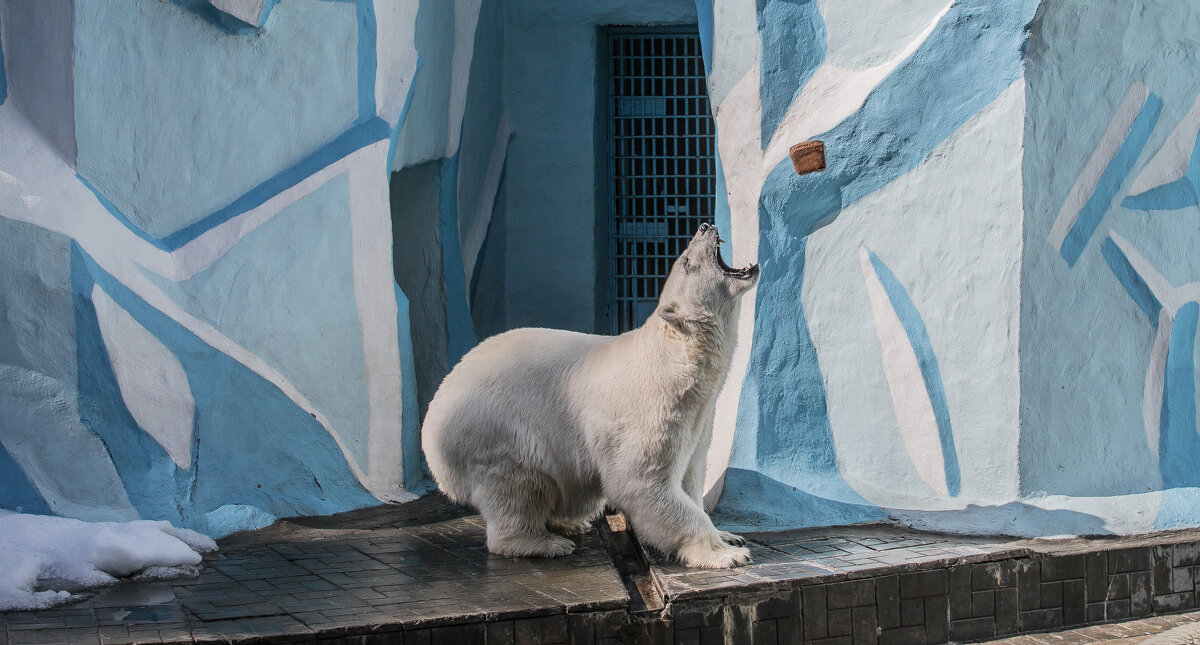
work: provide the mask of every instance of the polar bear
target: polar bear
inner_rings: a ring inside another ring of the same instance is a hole
[[[556,557],[573,552],[574,542],[563,535],[585,532],[607,502],[624,512],[642,541],[695,567],[722,568],[749,563],[751,556],[741,537],[716,529],[701,505],[714,402],[731,361],[736,301],[758,280],[758,264],[733,270],[720,259],[718,229],[702,223],[685,251],[673,265],[654,314],[641,327],[614,337],[538,328],[517,329],[489,338],[468,353],[442,382],[429,406],[422,432],[422,446],[436,483],[452,500],[477,507],[485,520],[488,550],[498,555]]]

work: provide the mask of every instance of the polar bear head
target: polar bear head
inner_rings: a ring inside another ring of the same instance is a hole
[[[661,294],[656,314],[672,326],[685,333],[722,324],[733,310],[738,297],[756,283],[760,270],[757,264],[737,269],[731,268],[722,260],[719,249],[720,240],[715,226],[703,222],[698,229],[688,247],[673,265]]]

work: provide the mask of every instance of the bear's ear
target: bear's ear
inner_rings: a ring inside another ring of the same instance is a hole
[[[684,331],[684,319],[678,303],[673,301],[672,302],[661,305],[656,309],[656,314],[671,326],[682,332]]]

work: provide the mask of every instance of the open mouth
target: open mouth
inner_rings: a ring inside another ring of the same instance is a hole
[[[759,264],[754,264],[739,268],[731,268],[726,264],[721,256],[719,244],[713,244],[713,254],[718,266],[725,275],[730,277],[744,280],[752,278],[757,275],[759,268]]]

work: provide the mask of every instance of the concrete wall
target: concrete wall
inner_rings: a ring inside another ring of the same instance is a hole
[[[176,2],[34,3],[14,0],[0,5],[0,30],[8,95],[0,107],[0,226],[6,246],[0,341],[0,480],[18,492],[0,503],[90,519],[163,518],[216,536],[268,523],[277,516],[326,513],[412,496],[422,485],[415,379],[406,297],[394,281],[388,175],[417,61],[414,39],[415,2]]]
[[[1016,500],[1019,395],[1017,349],[1021,230],[1021,146],[1024,124],[1023,47],[1035,2],[873,3],[852,8],[840,2],[732,1],[714,2],[711,80],[735,259],[762,263],[760,285],[743,302],[732,379],[720,396],[709,477],[718,517],[731,527],[786,527],[898,518],[914,524],[971,530],[1004,514],[1023,515]],[[810,139],[824,140],[828,169],[799,177],[786,153],[790,145]]]
[[[1200,55],[1200,12],[1181,0],[1098,7],[1082,2],[958,0],[692,0],[567,3],[548,0],[196,0],[99,2],[0,0],[0,237],[8,251],[0,265],[0,505],[91,519],[164,518],[217,536],[285,515],[324,513],[413,496],[428,489],[419,451],[419,415],[445,372],[482,337],[527,324],[591,331],[596,325],[596,43],[603,25],[698,23],[704,46],[722,173],[717,218],[737,263],[761,262],[761,284],[742,302],[734,366],[718,402],[707,497],[724,526],[747,531],[892,518],[929,529],[1032,535],[1118,533],[1200,524],[1195,393],[1200,291],[1194,289],[1200,81],[1190,74]],[[827,169],[797,176],[787,147],[810,138],[826,142]]]
[[[0,41],[8,51],[4,74],[11,89],[11,94],[36,128],[65,158],[74,159],[76,152],[75,128],[73,56],[74,0],[47,0],[43,2],[13,1],[0,5]]]
[[[1200,12],[1186,2],[1156,1],[1104,7],[1082,2],[1046,3],[1031,28],[1028,59],[1028,110],[1024,160],[1026,218],[1021,337],[1022,391],[1021,492],[1106,499],[1112,513],[1126,516],[1144,510],[1141,528],[1193,526],[1200,520],[1196,505],[1200,451],[1195,414],[1195,283],[1200,267],[1197,256],[1200,172],[1196,140],[1200,125],[1200,79],[1190,72],[1200,59]]]
[[[1200,123],[1199,82],[1189,74],[1199,52],[1196,8],[1178,1],[1099,7],[1086,3],[987,2],[851,3],[719,0],[712,5],[710,92],[714,98],[735,258],[762,262],[761,284],[743,306],[733,378],[721,395],[709,476],[717,516],[731,528],[804,526],[885,518],[946,530],[1044,535],[1140,531],[1197,524],[1196,311],[1190,284],[1197,230],[1187,217],[1199,208],[1192,162]],[[787,146],[808,139],[825,141],[829,169],[798,177],[786,156]]]

